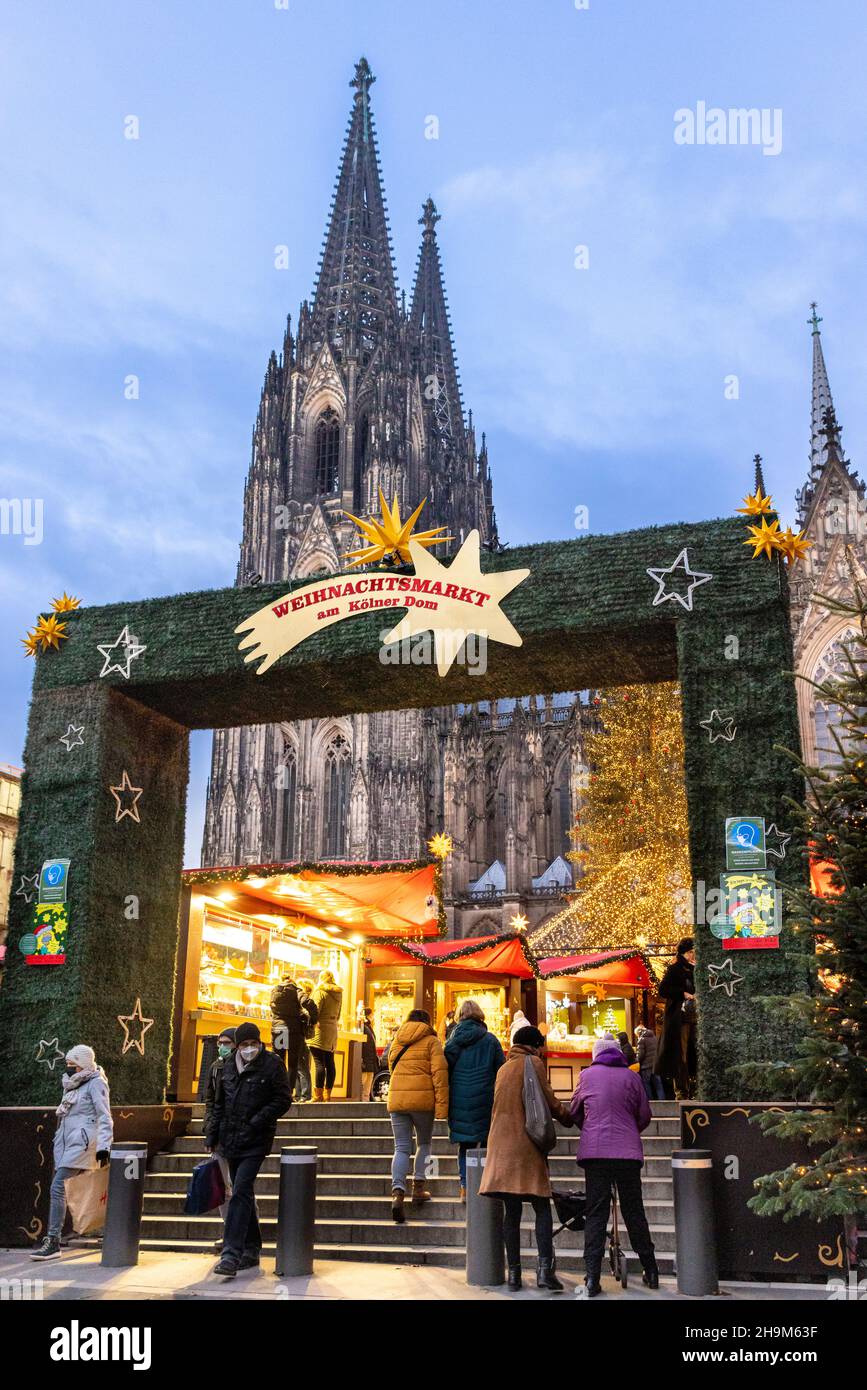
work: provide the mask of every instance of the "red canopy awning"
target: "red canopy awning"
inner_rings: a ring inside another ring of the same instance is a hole
[[[503,974],[516,978],[532,979],[533,968],[526,954],[523,937],[515,932],[458,940],[443,940],[421,943],[409,943],[399,946],[382,942],[370,943],[366,956],[371,965],[402,963],[408,961],[439,966],[471,973]]]
[[[628,953],[613,951],[548,957],[537,961],[539,973],[543,980],[565,975],[608,984],[619,984],[648,989],[652,986],[646,962],[639,951]]]

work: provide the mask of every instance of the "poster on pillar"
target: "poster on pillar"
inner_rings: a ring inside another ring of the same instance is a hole
[[[725,872],[720,875],[721,906],[710,926],[711,932],[721,940],[724,949],[774,949],[779,947],[781,922],[781,893],[777,887],[775,870],[755,870],[740,872]]]

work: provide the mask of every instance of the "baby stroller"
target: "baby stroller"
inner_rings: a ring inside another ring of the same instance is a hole
[[[387,1065],[384,1068],[377,1071],[371,1084],[370,1099],[373,1101],[387,1101],[390,1081],[390,1071]]]
[[[553,1232],[554,1239],[566,1229],[576,1232],[583,1231],[585,1227],[586,1197],[583,1192],[570,1190],[563,1192],[553,1192],[553,1200],[560,1226]],[[614,1184],[612,1194],[612,1225],[608,1232],[608,1246],[609,1262],[613,1276],[625,1290],[628,1280],[627,1259],[620,1243],[618,1220],[618,1192]]]

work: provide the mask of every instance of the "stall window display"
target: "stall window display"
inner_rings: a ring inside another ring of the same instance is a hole
[[[506,989],[500,986],[487,986],[479,984],[459,984],[453,986],[441,981],[437,987],[437,1023],[452,1009],[457,1015],[463,1002],[469,999],[475,1000],[483,1011],[488,1029],[497,1036],[506,1051],[509,1046],[509,1016],[507,1010]]]
[[[629,1031],[630,1005],[624,998],[606,998],[603,991],[596,992],[583,990],[573,993],[565,991],[548,993],[546,1001],[547,1040],[549,1048],[561,1050],[589,1050],[593,1040],[608,1032],[616,1036],[621,1031]]]
[[[372,1010],[372,1027],[379,1047],[383,1048],[389,1045],[394,1036],[415,1005],[415,985],[410,981],[375,981],[369,988],[368,1005]]]
[[[351,1027],[351,950],[311,940],[304,926],[267,925],[249,918],[230,915],[206,909],[203,920],[198,993],[198,1007],[204,1011],[261,1020],[270,1020],[270,997],[274,986],[288,973],[294,978],[311,977],[315,980],[319,971],[329,968],[344,991],[344,1027]]]

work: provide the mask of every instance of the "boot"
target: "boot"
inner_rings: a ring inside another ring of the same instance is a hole
[[[557,1278],[554,1271],[554,1261],[539,1259],[537,1273],[537,1288],[558,1292],[563,1290],[564,1286]]]
[[[405,1221],[404,1202],[405,1196],[403,1190],[395,1188],[392,1192],[392,1204],[391,1208],[393,1221],[398,1224],[403,1224]]]
[[[644,1270],[642,1277],[643,1284],[650,1289],[655,1290],[659,1288],[659,1270],[655,1258],[651,1257]]]
[[[411,1201],[414,1203],[422,1203],[431,1200],[432,1194],[425,1188],[423,1179],[413,1178],[412,1183],[412,1192]]]
[[[323,1092],[323,1097],[325,1102],[330,1102],[332,1093],[332,1088],[326,1088]]]
[[[522,1269],[520,1263],[514,1265],[508,1264],[508,1289],[511,1291],[519,1291],[522,1287]]]
[[[602,1292],[599,1276],[593,1276],[587,1275],[585,1279],[586,1297],[589,1299],[600,1295]]]
[[[43,1240],[40,1246],[30,1252],[30,1259],[35,1260],[44,1261],[57,1259],[61,1258],[61,1253],[60,1242],[58,1238],[50,1236],[46,1236]]]
[[[312,1093],[313,1101],[318,1103],[323,1101],[323,1097],[324,1093],[322,1088],[314,1087]]]

